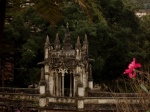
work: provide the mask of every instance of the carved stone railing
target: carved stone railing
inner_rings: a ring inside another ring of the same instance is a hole
[[[2,88],[1,86],[0,91],[0,106],[18,107],[19,105],[19,107],[34,108],[38,108],[39,106],[39,94],[38,89],[34,89],[22,88]]]
[[[111,111],[110,110],[114,111],[116,110],[118,112],[118,110],[118,109],[122,110],[120,111],[119,112],[124,111],[128,111],[125,109],[131,110],[129,111],[133,111],[137,110],[138,112],[143,111],[141,112],[147,111],[150,107],[150,97],[148,96],[135,97],[129,96],[130,97],[126,96],[128,97],[125,96],[119,97],[120,94],[119,93],[117,97],[117,94],[116,96],[106,97],[85,97],[84,100],[84,110],[93,111],[99,110],[103,110],[107,111],[107,110]],[[134,94],[133,92],[132,95]],[[123,94],[124,96],[124,92]]]
[[[44,95],[46,96],[40,96],[38,92],[38,89],[34,89],[14,88],[0,88],[0,107],[5,106],[18,107],[31,108],[47,110],[60,110],[73,111],[85,109],[83,110],[91,112],[94,111],[103,110],[107,111],[108,110],[116,110],[119,108],[120,108],[123,110],[127,109],[125,108],[127,107],[131,109],[133,108],[137,108],[138,110],[146,110],[146,108],[144,109],[143,106],[150,108],[150,94],[146,93],[114,93],[108,92],[92,91],[88,91],[88,96],[86,97],[81,96],[71,97],[57,97],[49,95],[50,96]],[[44,98],[46,102],[46,106],[45,104],[44,106],[39,108],[40,105],[42,100],[40,100],[40,98],[42,99]],[[126,105],[122,107],[121,107],[122,105]]]
[[[49,102],[53,102],[62,103],[75,103],[75,98],[73,97],[49,97]]]
[[[150,97],[150,93],[120,93],[106,92],[96,91],[90,90],[90,92],[89,90],[87,94],[89,94],[86,96],[91,97],[146,97],[144,96]]]
[[[30,94],[39,94],[39,89],[35,88],[18,88],[4,87],[0,87],[0,93],[17,93],[21,94],[19,93]]]

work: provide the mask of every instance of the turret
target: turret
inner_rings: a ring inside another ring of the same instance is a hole
[[[85,34],[85,39],[84,37],[83,45],[82,49],[85,54],[88,54],[88,43],[87,34]]]
[[[47,34],[45,45],[45,59],[47,59],[49,55],[50,45],[49,38]]]
[[[60,41],[58,35],[58,34],[57,32],[54,44],[54,49],[56,50],[60,50]]]
[[[69,27],[67,22],[67,26],[64,39],[63,42],[63,50],[71,50],[72,48],[72,46],[70,36],[69,28],[67,27]]]
[[[93,89],[93,84],[92,71],[92,65],[90,63],[89,68],[89,73],[88,77],[89,87],[91,89]]]
[[[77,42],[75,47],[76,53],[76,60],[80,60],[81,58],[81,48],[80,37],[78,35]]]
[[[44,66],[45,79],[46,83],[46,91],[48,94],[49,91],[49,87],[48,89],[49,85],[49,71],[50,73],[49,68],[49,59],[50,49],[50,45],[49,38],[47,35],[45,45],[45,53]]]
[[[44,73],[44,69],[42,67],[41,70],[41,74],[40,85],[39,92],[40,90],[39,103],[40,108],[41,107],[45,107],[47,102],[46,101],[45,95],[46,93],[46,85]]]
[[[46,92],[46,85],[44,73],[44,69],[42,67],[41,69],[41,73],[40,86],[40,95],[44,95]]]
[[[78,36],[76,44],[75,49],[81,49],[80,37]]]

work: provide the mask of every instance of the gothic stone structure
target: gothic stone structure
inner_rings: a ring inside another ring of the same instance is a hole
[[[89,45],[88,44],[87,36],[86,34],[83,43],[81,47],[80,39],[78,36],[77,41],[75,45],[75,46],[74,50],[71,43],[70,34],[70,33],[67,26],[62,46],[60,43],[60,41],[57,33],[56,37],[53,47],[49,40],[49,38],[47,35],[44,51],[45,49],[44,60],[44,70],[42,67],[41,71],[40,90],[40,96],[39,103],[40,107],[44,107],[48,105],[50,101],[51,103],[56,101],[51,101],[53,97],[63,97],[74,98],[78,96],[84,97],[86,92],[86,88],[92,89],[93,88],[92,71],[90,60],[88,57],[88,49]],[[80,100],[81,104],[82,104],[83,100]],[[81,108],[83,108],[82,105]]]

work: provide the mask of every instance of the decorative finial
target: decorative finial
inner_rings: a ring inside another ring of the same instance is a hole
[[[81,48],[80,37],[78,35],[77,39],[76,48],[80,49]]]
[[[63,48],[64,50],[68,50],[72,49],[72,46],[70,36],[69,27],[69,23],[67,21],[66,25],[67,29],[66,27],[65,36],[63,42]]]
[[[68,29],[69,27],[69,23],[67,21],[66,26]]]
[[[56,50],[60,49],[60,42],[59,37],[57,32],[56,36],[55,41],[54,45],[55,44],[54,46]]]
[[[87,44],[88,44],[87,34],[85,34],[85,36],[84,43]]]
[[[55,44],[56,44],[60,43],[58,34],[57,32],[55,40]]]
[[[77,43],[80,43],[80,37],[78,35],[77,39]]]
[[[49,36],[47,34],[45,45],[45,47],[48,47],[50,44],[49,40]]]
[[[49,42],[49,36],[47,34],[46,41],[47,42]]]

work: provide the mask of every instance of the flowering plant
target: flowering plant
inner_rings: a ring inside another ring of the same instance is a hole
[[[127,74],[130,78],[134,78],[136,75],[136,70],[134,69],[142,67],[141,66],[141,64],[140,63],[136,63],[136,59],[134,57],[133,60],[128,66],[128,70],[127,68],[123,74]]]
[[[136,63],[136,59],[134,57],[133,60],[128,66],[128,70],[127,68],[123,74],[126,74],[130,77],[128,78],[132,78],[136,77],[136,74],[137,72],[141,74],[145,74],[150,75],[149,73],[144,72],[137,70],[136,69],[136,68],[140,68],[141,66],[141,64],[140,63]],[[146,92],[149,92],[146,86],[142,83],[140,83],[140,88]],[[137,82],[143,82],[141,81],[137,80],[139,81]]]

